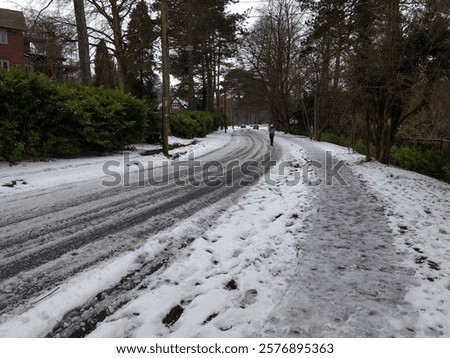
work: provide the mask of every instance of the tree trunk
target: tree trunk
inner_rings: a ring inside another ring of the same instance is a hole
[[[390,151],[391,147],[390,134],[391,130],[390,129],[390,125],[389,120],[384,120],[382,123],[380,131],[378,161],[384,164],[388,164],[389,163]]]
[[[367,162],[371,161],[370,147],[371,127],[370,125],[371,123],[368,109],[366,109],[366,116],[365,120],[366,124],[366,129],[365,142],[364,140],[365,146],[365,150],[366,160]]]
[[[163,89],[162,98],[162,132],[163,150],[163,154],[167,157],[169,157],[169,146],[168,137],[170,129],[169,121],[170,101],[169,95],[170,89],[169,62],[169,54],[168,31],[168,21],[167,14],[168,10],[167,5],[167,0],[163,0],[161,3],[161,31],[162,63],[163,81],[162,85]]]
[[[117,1],[113,0],[115,1],[111,1],[112,24],[113,34],[113,39],[115,48],[117,64],[118,74],[118,83],[119,89],[123,94],[125,91],[125,77],[126,79],[125,70],[125,63],[123,46],[122,33],[120,14],[117,5]]]
[[[213,71],[214,65],[211,51],[209,48],[209,44],[208,46],[208,50],[205,54],[206,66],[207,90],[207,110],[209,111],[213,111],[214,103],[214,79],[215,77]]]
[[[193,71],[193,49],[194,51],[193,44],[193,28],[192,30],[193,23],[193,19],[192,0],[185,0],[186,11],[187,15],[186,29],[187,35],[187,45],[186,49],[188,58],[188,108],[191,110],[195,108],[195,93]]]
[[[201,109],[204,110],[208,109],[207,108],[207,85],[206,72],[205,67],[206,69],[205,60],[205,54],[203,49],[202,51],[202,60],[201,58],[202,64],[201,68],[202,80],[202,105]]]
[[[396,83],[394,82],[397,77],[397,60],[399,43],[400,39],[400,13],[399,0],[389,0],[388,17],[389,31],[387,35],[386,47],[385,80],[385,101],[383,114],[383,118],[380,119],[379,142],[379,148],[378,159],[381,163],[388,164],[390,155],[391,143],[391,127],[395,94],[394,92]]]
[[[91,74],[90,63],[89,46],[87,28],[85,15],[84,0],[74,0],[74,7],[78,39],[78,50],[79,54],[80,64],[81,84],[88,86],[91,85]]]

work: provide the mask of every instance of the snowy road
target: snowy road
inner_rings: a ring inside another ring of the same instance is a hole
[[[18,182],[14,187],[0,187],[1,283],[0,337],[374,337],[450,337],[450,185],[431,178],[374,162],[365,163],[362,156],[346,148],[277,132],[270,157],[278,162],[268,170],[267,130],[237,129],[228,133],[216,132],[194,145],[176,162],[186,164],[187,173],[170,172],[175,180],[194,179],[193,160],[186,162],[189,153],[195,153],[204,162],[220,159],[224,164],[247,159],[262,161],[265,175],[251,186],[252,163],[242,171],[234,165],[228,166],[224,178],[234,178],[236,186],[211,186],[218,163],[195,171],[204,184],[195,186],[162,185],[155,182],[167,176],[162,168],[154,170],[153,186],[139,186],[139,172],[134,170],[129,187],[102,188],[99,180],[80,180],[101,167],[101,159],[94,158],[95,166],[85,159],[47,163],[26,163],[15,168],[0,167],[0,183]],[[328,182],[322,166],[333,173],[340,159],[344,163],[339,172],[345,182]],[[56,186],[43,180],[53,178],[64,185]],[[139,156],[135,155],[129,163],[133,169]]]
[[[249,184],[255,180],[257,170],[246,170],[238,165],[226,166],[229,162],[256,160],[262,163],[267,159],[268,148],[267,139],[258,132],[240,131],[234,133],[228,145],[201,158],[201,163],[213,163],[206,168],[195,161],[175,161],[168,167],[155,168],[144,177],[138,173],[132,173],[129,186],[117,185],[113,187],[101,186],[99,180],[65,185],[50,190],[32,191],[2,199],[0,215],[0,314],[19,309],[20,305],[43,292],[50,292],[67,278],[101,261],[129,250],[135,250],[149,237],[192,215],[201,209],[221,201],[222,210],[229,206],[234,197],[241,195],[237,191],[243,184]],[[163,263],[177,255],[180,250],[193,240],[190,236],[179,242],[169,242],[164,245],[158,263],[151,265],[159,268]],[[204,230],[209,226],[219,212],[210,212],[197,220]],[[219,166],[223,163],[224,180],[217,182],[214,176]],[[260,167],[259,173],[267,169]],[[206,177],[205,172],[212,174]]]

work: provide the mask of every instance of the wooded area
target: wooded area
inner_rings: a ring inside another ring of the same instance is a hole
[[[178,81],[171,89],[172,95],[186,101],[188,108],[218,112],[226,110],[220,100],[232,107],[235,113],[257,113],[252,120],[267,118],[281,131],[306,134],[318,140],[326,133],[346,137],[353,149],[359,141],[363,143],[366,155],[387,164],[390,160],[391,150],[398,137],[448,140],[450,136],[450,3],[445,0],[270,0],[258,2],[257,20],[249,27],[244,26],[247,14],[232,13],[227,6],[236,0],[73,0],[73,7],[51,12],[46,10],[53,1],[49,0],[38,9],[28,11],[30,30],[35,38],[46,38],[43,42],[64,57],[66,51],[73,51],[74,40],[78,45],[79,70],[78,82],[96,86],[113,87],[154,103],[158,103],[160,63],[161,1],[167,2],[170,56],[170,75]],[[95,71],[91,80],[91,67]]]
[[[450,62],[450,4],[446,1],[433,0],[413,1],[387,0],[330,1],[272,0],[260,12],[260,18],[251,32],[244,40],[240,57],[247,72],[246,79],[250,88],[268,104],[273,119],[283,131],[305,131],[318,140],[324,131],[351,138],[352,147],[361,138],[366,144],[366,155],[370,157],[370,144],[375,146],[375,158],[384,163],[389,163],[391,148],[399,131],[409,136],[417,135],[444,138],[450,138],[449,86]]]

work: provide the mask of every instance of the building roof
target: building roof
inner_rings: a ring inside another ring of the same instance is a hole
[[[27,27],[26,28],[25,18],[22,12],[18,11],[0,8],[0,28],[4,28],[13,30],[26,31]]]

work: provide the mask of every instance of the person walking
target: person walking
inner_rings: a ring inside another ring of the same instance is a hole
[[[270,141],[270,145],[273,146],[274,137],[275,133],[275,129],[273,125],[270,125],[269,132]]]

